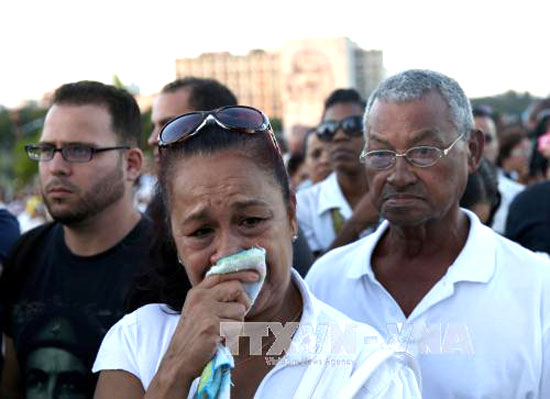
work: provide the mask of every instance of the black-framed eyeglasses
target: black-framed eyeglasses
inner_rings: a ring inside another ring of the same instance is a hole
[[[196,111],[178,116],[170,120],[161,130],[159,134],[158,143],[160,148],[166,147],[179,142],[187,140],[201,131],[201,129],[209,123],[214,123],[226,130],[239,133],[253,134],[265,132],[269,134],[273,144],[279,153],[281,152],[272,129],[268,118],[263,112],[255,108],[247,106],[227,106],[211,111]]]
[[[97,153],[114,150],[123,150],[130,149],[130,146],[125,146],[103,147],[98,148],[87,144],[67,144],[60,148],[58,148],[51,144],[43,143],[37,144],[29,144],[25,146],[26,153],[30,159],[41,162],[53,160],[56,152],[60,152],[65,161],[73,163],[82,163],[89,162],[93,157]]]
[[[354,137],[358,137],[362,135],[363,131],[363,116],[351,116],[338,121],[329,121],[323,122],[316,127],[315,131],[318,137],[321,141],[328,142],[332,141],[337,132],[340,128],[349,136]]]
[[[366,165],[366,167],[378,170],[385,170],[395,165],[397,157],[403,157],[411,164],[418,167],[423,168],[429,167],[435,165],[440,159],[448,154],[454,146],[464,135],[462,132],[447,148],[441,149],[434,146],[418,146],[410,148],[403,153],[398,153],[392,150],[378,150],[366,151],[366,146],[360,156],[360,161]]]

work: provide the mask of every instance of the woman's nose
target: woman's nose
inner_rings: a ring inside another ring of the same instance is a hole
[[[211,264],[213,265],[218,262],[221,258],[238,252],[244,249],[246,249],[246,245],[243,239],[233,232],[231,231],[220,231],[218,235],[215,240],[215,247],[210,259]]]

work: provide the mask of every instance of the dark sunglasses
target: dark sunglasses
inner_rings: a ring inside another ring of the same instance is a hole
[[[349,137],[358,137],[362,135],[363,125],[363,120],[362,116],[351,116],[338,121],[328,121],[324,122],[317,126],[315,131],[318,137],[321,141],[328,142],[332,141],[337,132],[341,128]]]
[[[170,120],[162,129],[159,134],[158,143],[159,147],[166,147],[176,143],[184,141],[200,132],[201,129],[209,123],[214,123],[226,130],[239,133],[252,134],[266,132],[269,134],[276,149],[280,154],[280,150],[268,119],[263,112],[254,108],[246,106],[226,106],[213,111],[198,111],[184,114]]]

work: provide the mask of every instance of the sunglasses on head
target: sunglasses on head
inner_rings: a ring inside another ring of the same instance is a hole
[[[362,136],[363,124],[363,120],[362,116],[351,116],[338,121],[328,121],[324,122],[317,126],[315,131],[318,137],[321,141],[328,142],[332,141],[337,132],[341,128],[349,137],[357,137]]]
[[[251,134],[267,132],[270,136],[277,150],[280,151],[270,124],[269,120],[265,114],[259,110],[246,106],[227,106],[211,111],[198,111],[184,114],[170,120],[160,131],[158,142],[159,147],[166,147],[179,142],[182,142],[198,134],[203,127],[210,123],[214,123],[226,130],[239,133]]]

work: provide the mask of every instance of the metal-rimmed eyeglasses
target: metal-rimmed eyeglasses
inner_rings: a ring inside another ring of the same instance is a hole
[[[125,150],[131,148],[128,146],[103,147],[99,148],[84,144],[76,144],[78,143],[64,145],[60,148],[55,147],[53,144],[43,143],[38,144],[29,144],[25,146],[26,153],[30,159],[42,162],[52,160],[56,152],[60,152],[65,161],[73,163],[83,163],[88,162],[93,158],[94,154],[106,151],[117,150]]]
[[[399,153],[392,150],[377,150],[367,151],[364,149],[360,156],[360,161],[366,165],[366,167],[378,170],[384,170],[394,166],[398,157],[404,157],[411,165],[422,168],[426,168],[435,165],[440,159],[448,154],[454,146],[464,135],[462,132],[447,148],[442,149],[434,146],[419,146],[411,147],[403,153]]]

